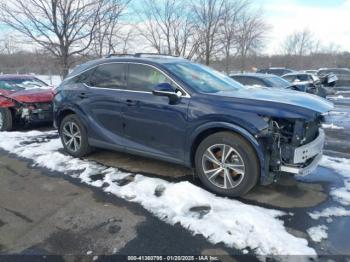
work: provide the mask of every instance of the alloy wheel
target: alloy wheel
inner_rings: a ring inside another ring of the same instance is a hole
[[[65,145],[69,150],[73,152],[77,152],[80,149],[81,145],[81,133],[80,129],[77,124],[71,121],[65,123],[62,129],[62,135],[63,141]]]
[[[209,181],[214,185],[221,188],[225,189],[229,189],[237,187],[242,181],[244,177],[245,173],[245,165],[243,160],[241,156],[234,148],[229,145],[225,144],[215,144],[206,149],[202,157],[202,165],[203,171]]]

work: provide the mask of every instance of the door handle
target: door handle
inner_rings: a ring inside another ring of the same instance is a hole
[[[126,99],[126,104],[129,106],[135,106],[139,104],[139,101],[132,100],[128,99],[127,101]]]
[[[78,97],[82,99],[88,98],[88,94],[83,92],[79,94]]]

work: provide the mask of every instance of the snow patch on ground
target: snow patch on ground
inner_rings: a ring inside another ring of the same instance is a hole
[[[331,194],[334,199],[343,205],[348,206],[350,205],[350,184],[349,186],[346,182],[347,186],[340,188],[338,188],[332,189]]]
[[[338,188],[333,188],[330,193],[330,194],[333,198],[333,199],[341,204],[346,206],[350,205],[350,159],[343,158],[339,158],[327,156],[323,156],[322,160],[319,164],[325,167],[330,168],[336,171],[336,172],[344,177],[344,187]]]
[[[81,160],[61,153],[62,146],[59,138],[47,139],[47,136],[56,135],[55,131],[47,132],[32,131],[27,133],[17,132],[0,132],[0,147],[21,157],[31,159],[35,165],[47,168],[54,171],[59,171],[77,178],[83,182],[96,187],[102,187],[105,192],[109,192],[130,201],[139,203],[149,211],[164,221],[173,225],[178,223],[193,233],[202,235],[215,244],[223,241],[227,246],[239,249],[249,248],[258,255],[294,255],[298,254],[309,255],[316,255],[315,250],[309,247],[307,240],[296,237],[287,232],[280,217],[289,215],[281,211],[263,208],[257,206],[245,204],[239,201],[216,196],[199,187],[187,182],[171,183],[159,178],[154,178],[122,172],[115,168],[109,168],[91,161]],[[101,179],[93,179],[96,175]]]
[[[320,242],[324,239],[327,239],[328,235],[327,233],[328,227],[325,225],[320,225],[318,226],[312,227],[307,230],[307,232],[312,240],[315,242]]]
[[[324,155],[320,163],[320,165],[324,166],[324,167],[333,169],[334,170],[345,178],[348,179],[350,179],[350,159],[333,157]]]
[[[344,96],[340,95],[336,96],[328,96],[326,97],[332,100],[344,99]]]
[[[326,129],[344,129],[344,127],[334,125],[334,123],[330,123],[332,124],[322,124],[322,127]]]
[[[343,207],[330,207],[320,211],[316,211],[308,214],[311,218],[317,220],[320,218],[340,217],[343,216],[350,216],[350,210],[348,210]]]

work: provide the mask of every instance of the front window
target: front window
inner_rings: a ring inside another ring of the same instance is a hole
[[[172,85],[175,91],[176,89],[175,84],[166,76],[161,72],[154,68],[149,66],[138,64],[129,64],[129,68],[128,89],[130,90],[137,91],[152,92],[155,86],[162,83],[168,83]]]
[[[46,83],[36,78],[15,78],[11,79],[1,79],[0,82],[0,88],[2,89],[19,91],[20,90],[30,89],[46,87],[48,86]]]
[[[243,86],[229,77],[222,74],[214,70],[202,65],[193,63],[184,62],[182,63],[169,63],[164,65],[179,78],[181,79],[188,85],[200,92],[207,93],[214,93],[222,91],[230,91],[239,89],[244,88]]]

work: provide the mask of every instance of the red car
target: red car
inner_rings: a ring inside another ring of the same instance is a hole
[[[45,122],[52,122],[52,102],[54,94],[54,89],[36,77],[28,75],[0,75],[0,131],[10,131],[17,125],[28,125],[32,123]]]

